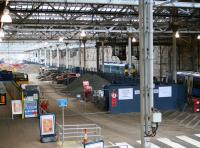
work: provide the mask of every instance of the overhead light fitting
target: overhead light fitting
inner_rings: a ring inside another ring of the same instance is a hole
[[[45,46],[48,45],[48,42],[45,42],[44,44]]]
[[[0,29],[0,38],[3,38],[5,35],[3,29]]]
[[[200,33],[197,37],[198,40],[200,40]]]
[[[133,44],[135,41],[136,43],[136,38],[134,36],[132,39]]]
[[[59,42],[63,42],[64,38],[65,37],[60,37],[59,40]]]
[[[84,30],[82,30],[80,36],[82,37],[86,37],[86,34]]]
[[[9,14],[9,10],[5,8],[3,12],[3,14],[1,18],[1,22],[6,23],[11,23],[12,21],[12,19],[10,15]]]
[[[180,37],[178,30],[175,34],[175,37],[178,38]]]

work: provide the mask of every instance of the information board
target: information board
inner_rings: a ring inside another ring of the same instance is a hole
[[[25,118],[36,117],[38,116],[38,101],[34,99],[32,98],[34,97],[26,97],[24,101],[24,112]]]
[[[56,132],[55,127],[55,115],[53,114],[48,114],[44,115],[41,115],[40,118],[40,132],[41,136],[51,135],[55,135],[55,130]]]
[[[159,87],[158,92],[159,90],[159,98],[164,97],[172,97],[172,87],[170,86],[165,86],[163,87]]]
[[[120,88],[122,89],[118,89],[118,92],[119,100],[124,100],[133,99],[133,88]]]
[[[12,105],[12,115],[15,115],[22,114],[22,101],[20,100],[13,100],[11,101]]]

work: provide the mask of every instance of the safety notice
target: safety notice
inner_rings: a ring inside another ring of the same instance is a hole
[[[133,99],[133,88],[121,88],[123,89],[118,89],[118,92],[119,100],[124,100]]]

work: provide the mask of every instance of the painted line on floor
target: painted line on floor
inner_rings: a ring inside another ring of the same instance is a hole
[[[192,127],[194,129],[200,122],[200,120],[196,122]]]
[[[195,146],[199,148],[200,148],[200,142],[189,137],[185,136],[176,136],[177,138],[183,140],[183,141]]]
[[[121,148],[134,148],[134,147],[125,142],[120,142],[122,143],[115,143],[115,146],[119,146]]]
[[[194,134],[195,136],[200,137],[200,134]]]
[[[167,138],[158,138],[157,140],[167,145],[168,145],[173,148],[187,148],[183,146],[175,142],[174,142]]]
[[[151,148],[160,148],[160,147],[152,143],[149,144],[151,144]],[[141,144],[141,141],[139,140],[138,139],[137,143]]]

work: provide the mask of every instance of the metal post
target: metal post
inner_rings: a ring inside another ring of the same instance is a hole
[[[43,50],[39,49],[39,62],[41,65],[41,59],[42,51]]]
[[[62,107],[62,146],[63,148],[64,140],[64,107]]]
[[[45,66],[47,66],[47,51],[45,47],[44,51],[45,49],[45,57],[44,58],[45,62],[44,60],[45,64],[44,62]]]
[[[52,48],[50,48],[50,65],[51,67],[53,63],[52,60],[52,51],[53,53]]]
[[[66,61],[65,62],[66,66],[65,64],[67,70],[69,67],[69,60],[68,62],[69,58],[69,55],[67,47],[66,49],[66,55],[65,59]]]
[[[80,39],[79,48],[79,66],[81,69],[81,41]]]
[[[140,73],[140,113],[141,119],[140,117],[141,123],[141,147],[144,148],[145,148],[144,133],[144,111],[145,113],[144,104],[144,98],[145,100],[144,91],[144,53],[143,36],[144,35],[143,32],[144,28],[143,27],[143,4],[144,4],[143,0],[140,0],[139,3],[139,27],[140,25],[139,30],[139,44],[140,50],[139,54],[140,58],[139,57],[140,71],[139,69]]]
[[[83,56],[84,60],[84,69],[86,69],[86,48],[85,50],[86,46],[85,48],[86,41],[87,40],[83,39],[84,49],[83,53],[84,51],[84,58]]]
[[[102,41],[102,72],[104,72],[104,41]]]
[[[150,71],[149,78],[149,100],[150,98],[149,114],[151,115],[153,107],[154,107],[153,89],[154,85],[153,80],[153,0],[149,0],[148,9],[149,18],[147,26],[149,27],[148,35],[149,37],[148,36],[149,42],[148,40],[149,44],[149,47],[148,45],[149,51],[149,73]]]
[[[57,45],[57,67],[59,67],[60,63],[60,62],[59,59],[60,61],[59,49]]]
[[[131,42],[131,36],[129,34],[128,41],[128,58],[129,70],[131,70],[132,59],[131,50],[131,44],[132,40]]]
[[[172,56],[172,78],[174,83],[177,83],[177,64],[176,66],[177,62],[177,58],[176,45],[176,35],[175,37],[176,31],[174,31],[173,34],[173,41]]]
[[[162,78],[162,49],[160,45],[160,82]]]
[[[198,49],[197,47],[198,53],[198,54],[197,57],[198,55],[197,60],[197,72],[199,72],[199,59],[200,53],[199,49],[200,51],[199,46],[199,39],[197,39],[198,44],[197,42],[198,46]]]
[[[96,59],[97,61],[96,60],[97,68],[97,72],[99,72],[99,46],[96,46],[96,57],[97,55]]]
[[[140,1],[139,2],[139,7],[140,31],[140,86],[141,116],[141,143],[142,148],[145,148],[150,147],[150,143],[151,125],[151,116],[153,105],[153,0],[142,0]]]
[[[39,55],[39,48],[36,52],[37,56],[37,61],[39,65],[39,58],[40,60]]]

